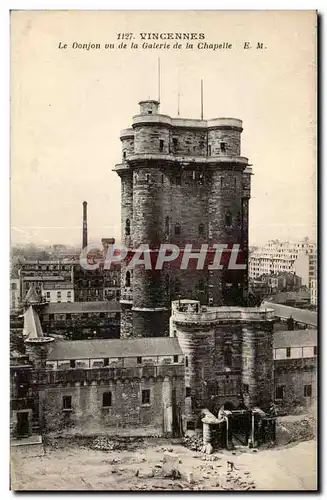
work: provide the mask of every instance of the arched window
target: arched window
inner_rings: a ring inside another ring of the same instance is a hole
[[[231,226],[232,224],[232,214],[229,212],[227,212],[225,216],[225,225],[227,226]]]
[[[167,295],[169,295],[170,289],[170,279],[168,274],[166,274],[165,277],[165,290]]]
[[[205,290],[205,283],[203,279],[201,279],[200,281],[199,279],[198,285],[198,289],[200,292],[204,292]]]
[[[231,367],[232,365],[232,350],[230,346],[226,346],[224,352],[224,363],[225,367]]]
[[[169,235],[169,217],[167,216],[165,220],[165,234],[168,235]]]
[[[129,271],[127,271],[125,277],[125,285],[126,287],[130,287],[131,285],[131,276]]]
[[[181,234],[181,225],[178,223],[176,223],[175,226],[175,231],[174,231],[177,236]]]
[[[125,228],[125,235],[128,236],[130,235],[130,219],[126,219]]]
[[[146,174],[146,182],[149,183],[150,181],[150,174]]]
[[[200,223],[198,227],[198,230],[199,236],[203,236],[204,234],[204,224],[202,223]]]

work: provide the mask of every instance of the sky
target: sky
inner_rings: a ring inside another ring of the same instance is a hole
[[[307,236],[313,240],[316,236],[316,20],[314,11],[144,11],[14,11],[11,15],[11,232],[12,244],[78,244],[82,237],[82,202],[87,199],[89,241],[98,241],[102,237],[120,237],[120,178],[112,170],[121,160],[120,130],[131,126],[133,116],[139,113],[139,100],[158,97],[157,60],[161,60],[160,113],[177,117],[178,89],[180,89],[180,115],[184,118],[200,118],[200,79],[204,80],[204,118],[233,117],[243,119],[242,156],[248,157],[253,169],[249,245],[261,244],[272,238],[296,240]],[[203,33],[208,44],[231,43],[232,49],[199,49],[195,40],[193,49],[172,49],[141,49],[140,32],[145,33]],[[118,33],[131,33],[140,48],[132,49],[128,39],[126,49],[118,49]],[[73,42],[102,44],[99,50],[72,49]],[[104,49],[106,43],[115,43],[115,49]],[[244,49],[244,42],[249,42],[252,48]],[[255,49],[258,42],[266,48]]]

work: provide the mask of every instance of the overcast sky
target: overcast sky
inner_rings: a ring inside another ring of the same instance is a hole
[[[200,78],[204,79],[204,118],[235,117],[243,120],[242,155],[248,157],[253,166],[252,197],[250,204],[250,244],[262,243],[271,238],[287,239],[316,238],[316,98],[315,13],[306,11],[281,12],[68,12],[25,12],[12,13],[11,74],[11,222],[13,243],[77,243],[81,241],[83,200],[88,200],[88,218],[89,240],[96,241],[103,237],[120,236],[120,179],[111,169],[121,161],[120,130],[131,125],[132,116],[138,113],[138,101],[157,97],[157,57],[161,57],[161,113],[177,116],[178,82],[181,90],[180,111],[181,117],[200,118]],[[234,48],[227,50],[136,50],[130,49],[72,50],[72,43],[116,43],[118,32],[133,33],[138,44],[141,32],[185,32],[204,33],[208,43],[231,43]],[[258,41],[268,48],[244,50],[243,45],[247,40],[255,47]],[[57,48],[60,42],[69,44],[67,50]]]

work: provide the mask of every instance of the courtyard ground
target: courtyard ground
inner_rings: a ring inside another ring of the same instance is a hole
[[[175,441],[159,439],[144,439],[128,449],[109,451],[95,450],[85,446],[71,444],[64,448],[46,447],[45,455],[40,457],[13,457],[11,461],[11,490],[23,490],[181,490],[254,490],[316,490],[316,441],[312,440],[289,444],[283,447],[257,450],[241,449],[233,452],[224,450],[210,455],[194,452]],[[163,456],[168,453],[178,454],[179,460],[180,479],[163,478]],[[226,461],[233,461],[237,470],[228,473]]]

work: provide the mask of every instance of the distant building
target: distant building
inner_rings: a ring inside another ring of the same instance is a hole
[[[310,292],[305,289],[295,292],[280,292],[276,294],[270,298],[270,302],[276,303],[277,304],[281,304],[296,308],[304,309],[310,307]]]
[[[318,304],[318,294],[317,279],[311,279],[310,290],[310,302],[312,306],[317,306]]]
[[[64,302],[74,302],[74,285],[70,282],[44,282],[42,288],[41,295],[45,300],[47,302],[55,302],[59,303]]]
[[[44,331],[52,335],[57,335],[74,340],[92,338],[119,338],[120,320],[120,304],[115,301],[75,302],[67,303],[51,302],[40,307],[39,312],[41,323]]]
[[[274,240],[270,241],[265,245],[251,253],[249,260],[249,274],[250,278],[256,278],[264,274],[287,272],[295,273],[302,278],[302,276],[294,265],[300,254],[314,254],[317,246],[306,238],[302,241],[295,242]],[[301,283],[305,286],[305,282]]]
[[[118,265],[112,266],[111,269],[105,269],[103,263],[99,263],[98,269],[92,270],[86,269],[79,264],[73,267],[74,298],[76,302],[98,301],[111,300],[120,300],[120,266]]]

